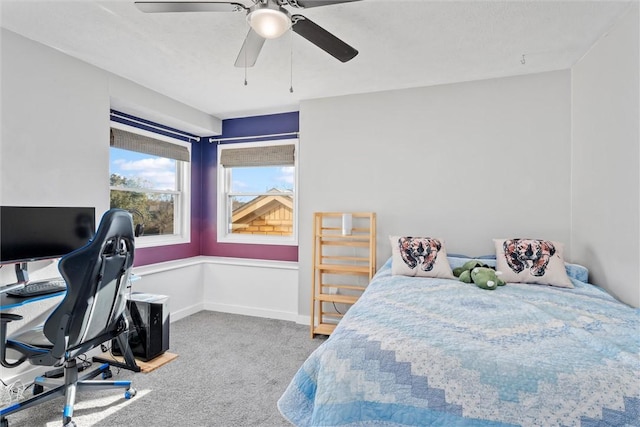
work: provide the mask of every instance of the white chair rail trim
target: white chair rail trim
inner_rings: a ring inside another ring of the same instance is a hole
[[[196,265],[213,264],[242,266],[249,267],[298,270],[298,262],[288,261],[281,261],[254,259],[225,257],[209,256],[197,256],[188,258],[135,267],[133,271],[135,275],[142,276],[174,270]]]

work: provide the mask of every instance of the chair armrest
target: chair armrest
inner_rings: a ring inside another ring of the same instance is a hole
[[[19,365],[26,360],[26,356],[23,354],[21,358],[14,362],[8,362],[6,359],[6,350],[8,346],[7,341],[7,324],[12,321],[21,320],[24,318],[20,315],[9,313],[0,313],[0,342],[2,345],[0,349],[0,365],[1,365],[7,368],[11,368]],[[9,347],[14,348],[13,345]]]

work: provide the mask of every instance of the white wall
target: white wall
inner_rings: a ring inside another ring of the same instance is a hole
[[[492,237],[527,236],[569,242],[570,216],[570,76],[569,70],[541,74],[440,86],[304,101],[300,110],[300,242],[299,259],[300,313],[308,313],[310,295],[312,214],[316,211],[375,211],[378,219],[378,267],[390,256],[389,234],[424,235],[445,238],[448,252],[463,253],[475,256],[494,253]]]
[[[95,206],[99,213],[109,208],[109,189],[108,185],[109,167],[109,89],[103,71],[2,29],[1,95],[2,109],[2,121],[0,155],[0,173],[2,185],[0,189],[0,203],[7,205],[48,205]]]
[[[293,321],[300,321],[307,324],[306,319],[301,320],[298,316],[298,265],[294,262],[215,257],[199,257],[204,259],[204,274],[203,295],[204,309],[215,311]]]
[[[168,296],[168,305],[171,316],[171,322],[184,318],[203,309],[203,293],[204,273],[202,261],[198,257],[190,258],[133,268],[133,275],[139,279],[132,282],[131,291],[163,295]]]
[[[572,117],[573,143],[572,166],[572,226],[571,243],[574,260],[590,267],[591,281],[604,287],[621,300],[636,307],[640,306],[640,182],[639,73],[639,5],[635,3],[621,21],[590,50],[572,70]]]

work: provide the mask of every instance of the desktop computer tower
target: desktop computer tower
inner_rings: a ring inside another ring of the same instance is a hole
[[[127,303],[127,314],[129,323],[128,342],[134,356],[139,360],[148,361],[162,354],[169,349],[169,331],[170,319],[168,307],[168,297],[161,295],[157,295],[138,293],[132,293]],[[112,350],[114,354],[122,354],[116,339],[112,339]]]

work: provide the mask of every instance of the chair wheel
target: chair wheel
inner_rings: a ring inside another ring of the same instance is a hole
[[[63,427],[76,427],[76,424],[73,420],[63,425]]]
[[[124,397],[126,398],[124,399],[129,399],[133,397],[137,394],[137,390],[134,388],[130,388],[129,390],[125,391]]]
[[[111,378],[113,375],[111,370],[109,368],[102,373],[102,379],[106,379],[104,380]]]
[[[44,391],[44,387],[42,385],[36,384],[33,387],[33,394],[34,396],[39,394],[43,392]]]
[[[0,427],[7,427],[9,426],[8,421],[6,418],[2,418],[1,420],[0,418]]]

